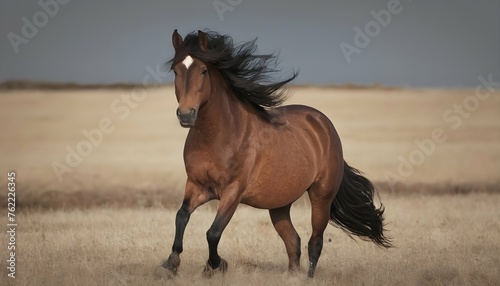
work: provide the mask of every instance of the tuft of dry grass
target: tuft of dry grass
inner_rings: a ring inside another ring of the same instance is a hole
[[[307,258],[307,240],[310,234],[310,210],[306,202],[292,208],[292,219],[302,239],[302,271],[293,275],[287,274],[287,256],[282,242],[272,225],[266,211],[241,206],[224,233],[219,247],[221,256],[229,261],[229,271],[224,275],[217,275],[209,279],[203,278],[201,272],[208,255],[205,233],[214,218],[213,205],[200,207],[193,215],[186,231],[184,252],[181,256],[182,263],[177,277],[170,281],[155,280],[153,271],[167,256],[173,240],[175,211],[171,209],[153,208],[96,208],[84,210],[24,211],[18,216],[18,271],[16,280],[7,279],[5,266],[0,272],[1,285],[162,285],[168,284],[183,285],[203,284],[210,285],[463,285],[498,285],[500,278],[498,267],[500,263],[500,195],[497,194],[388,196],[385,201],[388,227],[397,247],[387,251],[367,242],[352,240],[338,229],[329,226],[325,233],[325,243],[315,278],[311,280],[306,278]],[[4,244],[7,240],[7,233],[1,232],[0,239]],[[1,247],[2,258],[6,253],[6,248]]]

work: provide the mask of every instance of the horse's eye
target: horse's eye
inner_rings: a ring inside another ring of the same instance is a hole
[[[177,72],[176,71],[172,71],[175,73],[173,74],[177,76]]]
[[[207,69],[203,69],[201,73],[202,75],[206,75],[207,73]]]

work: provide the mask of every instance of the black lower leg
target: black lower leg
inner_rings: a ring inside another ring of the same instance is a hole
[[[239,198],[237,195],[240,190],[237,185],[227,186],[225,192],[226,196],[221,197],[216,216],[211,226],[207,232],[206,235],[209,248],[209,258],[204,273],[211,274],[210,267],[213,271],[217,269],[224,273],[227,269],[227,263],[218,255],[218,246],[222,233],[229,222],[239,203]]]
[[[169,270],[175,274],[180,264],[180,259],[179,255],[183,250],[183,237],[185,229],[190,217],[190,213],[187,205],[183,204],[177,213],[176,218],[176,232],[173,245],[172,247],[172,251],[167,260],[163,262],[162,267]]]
[[[218,246],[221,236],[221,232],[212,227],[207,232],[207,239],[209,246],[209,258],[208,262],[210,266],[214,269],[219,267],[221,262],[221,258],[218,254],[218,249],[217,251]]]
[[[184,203],[178,211],[176,217],[176,230],[174,242],[172,248],[172,252],[174,252],[178,254],[182,253],[183,249],[183,238],[185,229],[190,217],[190,212],[189,214],[188,206]]]
[[[322,251],[323,243],[323,239],[320,235],[319,237],[311,238],[308,244],[308,250],[310,265],[308,274],[310,278],[314,275],[315,269]]]

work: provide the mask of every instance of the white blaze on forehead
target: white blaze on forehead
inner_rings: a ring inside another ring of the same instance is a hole
[[[194,62],[193,61],[192,57],[188,55],[182,62],[186,67],[186,69],[189,69],[190,65]]]

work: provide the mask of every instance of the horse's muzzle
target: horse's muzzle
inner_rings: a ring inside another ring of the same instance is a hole
[[[183,112],[178,108],[176,112],[178,118],[181,126],[184,127],[188,128],[194,126],[195,121],[197,116],[197,112],[196,109],[192,108],[187,112]]]

